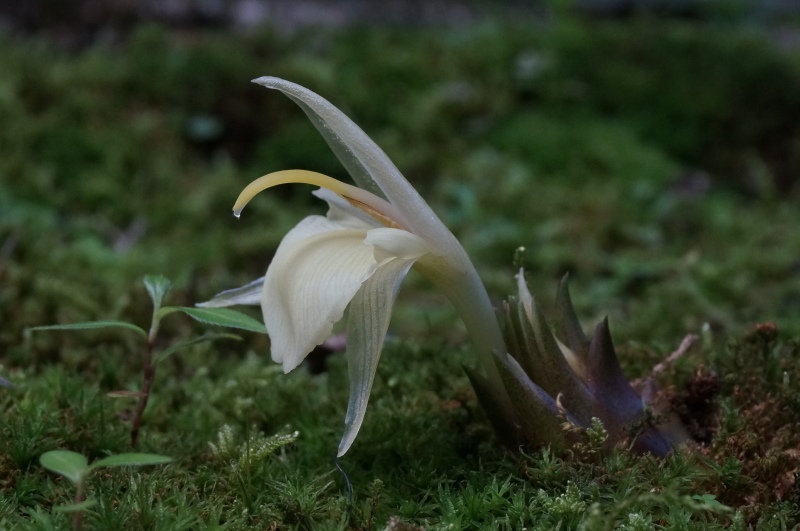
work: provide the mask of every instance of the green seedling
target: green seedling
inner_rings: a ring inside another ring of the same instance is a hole
[[[73,520],[73,527],[77,530],[81,528],[83,511],[95,505],[97,501],[93,499],[85,499],[85,488],[86,478],[94,469],[102,467],[137,466],[165,464],[172,461],[171,457],[142,453],[128,453],[111,456],[101,459],[89,465],[86,457],[78,453],[66,450],[53,450],[40,455],[40,464],[49,470],[62,475],[71,481],[76,487],[75,503],[69,505],[57,507],[57,511],[74,513]]]
[[[173,306],[162,307],[163,299],[171,287],[171,282],[163,276],[147,275],[144,279],[144,284],[153,303],[153,311],[149,331],[134,324],[123,321],[105,320],[59,325],[43,326],[28,328],[27,332],[51,330],[77,330],[111,328],[115,327],[134,331],[145,339],[143,378],[143,385],[141,391],[118,390],[107,394],[112,397],[138,398],[138,404],[131,428],[131,448],[136,447],[143,414],[148,402],[155,375],[156,365],[170,356],[181,350],[200,343],[220,339],[242,340],[239,336],[233,334],[219,333],[207,334],[170,346],[156,355],[155,347],[161,320],[171,313],[182,312],[201,322],[214,325],[240,329],[260,333],[267,333],[264,325],[243,313],[225,308],[193,308]]]

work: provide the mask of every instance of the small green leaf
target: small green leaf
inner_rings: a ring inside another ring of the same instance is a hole
[[[155,361],[157,363],[162,361],[177,352],[193,345],[208,341],[212,341],[218,339],[233,339],[239,341],[243,340],[241,337],[233,334],[209,334],[171,346],[163,351]]]
[[[723,504],[717,500],[715,495],[707,493],[702,495],[694,495],[690,498],[697,501],[706,506],[707,509],[713,512],[719,513],[723,513],[733,511],[733,508]]]
[[[138,466],[163,464],[171,462],[172,458],[155,454],[139,453],[125,453],[107,457],[93,463],[88,469],[91,470],[100,467],[125,466]]]
[[[40,457],[40,464],[46,468],[67,478],[75,484],[81,483],[83,477],[89,469],[86,457],[78,453],[64,450],[57,450],[44,453]]]
[[[199,308],[177,307],[164,307],[159,312],[159,318],[163,318],[166,314],[176,311],[181,311],[199,321],[213,325],[237,328],[259,333],[266,333],[266,329],[262,323],[243,313],[227,308]]]
[[[155,313],[161,307],[164,297],[171,287],[171,282],[166,278],[160,275],[148,275],[144,277],[144,284],[153,302]]]
[[[148,333],[143,329],[130,323],[122,321],[105,320],[101,321],[96,321],[59,325],[39,326],[26,329],[26,333],[36,331],[59,330],[73,330],[96,329],[117,327],[118,328],[124,328],[135,331],[140,334],[146,337]]]
[[[53,511],[63,513],[72,513],[81,511],[90,508],[94,506],[98,503],[96,499],[87,499],[80,503],[62,506],[53,507]]]

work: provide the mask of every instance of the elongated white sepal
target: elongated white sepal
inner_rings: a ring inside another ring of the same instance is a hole
[[[341,111],[321,96],[302,86],[278,78],[266,76],[252,81],[268,88],[279,90],[300,106],[327,142],[340,161],[360,187],[388,200],[398,211],[398,216],[402,226],[433,243],[443,255],[450,255],[458,260],[467,260],[460,245],[424,200],[405,178],[381,148],[359,127]]]
[[[350,389],[350,395],[345,424],[345,431],[339,446],[338,456],[344,455],[352,444],[362,424],[382,347],[399,287],[415,259],[398,259],[391,260],[380,267],[363,285],[352,300],[348,313],[347,332],[347,353]]]
[[[212,308],[226,307],[236,305],[257,305],[261,304],[262,290],[265,277],[261,277],[239,288],[230,289],[219,293],[209,300],[203,303],[196,304],[197,307]]]
[[[331,148],[344,167],[360,187],[382,197],[386,197],[381,186],[374,177],[374,173],[386,174],[399,171],[381,149],[351,120],[332,104],[317,94],[297,84],[276,77],[264,76],[252,81],[269,89],[278,89],[300,106]],[[364,160],[364,154],[369,154],[368,160]],[[379,151],[381,156],[374,156]]]

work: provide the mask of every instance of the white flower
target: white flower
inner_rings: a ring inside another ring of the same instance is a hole
[[[380,353],[400,284],[412,266],[432,280],[456,306],[482,356],[489,379],[499,380],[490,352],[507,352],[485,289],[463,248],[379,147],[365,133],[331,103],[305,88],[280,79],[264,76],[253,82],[282,91],[304,110],[358,185],[360,189],[317,173],[300,170],[279,171],[257,179],[243,190],[233,208],[237,218],[248,201],[263,189],[291,182],[312,184],[322,187],[313,194],[329,203],[327,216],[308,216],[284,237],[264,277],[236,290],[225,291],[201,306],[215,307],[239,304],[261,304],[271,343],[272,360],[283,364],[285,373],[295,368],[315,346],[325,341],[349,304],[347,327],[347,354],[350,383],[350,397],[339,457],[349,449],[362,423]]]

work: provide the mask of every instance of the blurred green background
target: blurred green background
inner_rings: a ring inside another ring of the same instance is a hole
[[[720,348],[699,350],[659,381],[688,394],[691,384],[710,382],[715,438],[703,450],[662,461],[634,459],[621,452],[602,460],[585,447],[566,457],[556,453],[508,454],[497,444],[461,368],[475,362],[456,315],[422,278],[411,274],[404,284],[392,329],[381,364],[363,430],[344,463],[356,491],[352,505],[330,458],[341,432],[347,398],[345,359],[334,354],[326,374],[278,374],[265,336],[195,347],[161,365],[143,427],[142,450],[169,454],[176,464],[150,475],[99,476],[92,494],[102,502],[86,516],[91,529],[252,529],[379,529],[394,515],[432,529],[573,528],[612,512],[635,528],[721,529],[738,522],[769,530],[797,524],[797,424],[796,342],[774,343],[769,328],[749,334],[758,323],[775,322],[781,340],[800,337],[800,25],[791,1],[596,0],[541,2],[388,2],[386,12],[367,9],[369,2],[62,2],[35,0],[0,10],[0,375],[19,387],[0,390],[0,527],[69,528],[68,516],[49,510],[70,501],[71,492],[36,464],[41,452],[65,447],[95,458],[127,450],[130,404],[104,393],[141,386],[141,344],[114,331],[22,334],[27,326],[105,319],[150,323],[150,302],[140,280],[146,274],[163,274],[174,282],[166,303],[187,306],[262,275],[283,235],[303,217],[326,210],[305,185],[285,186],[260,195],[237,221],[229,210],[242,187],[267,172],[296,167],[348,178],[303,112],[287,99],[248,82],[269,74],[307,86],[343,109],[382,147],[465,245],[496,303],[514,292],[513,252],[523,245],[530,286],[548,311],[559,279],[569,272],[575,306],[587,329],[608,314],[622,364],[632,379],[641,376],[707,323]],[[263,444],[264,436],[299,429],[299,441],[278,459],[265,459],[241,475],[207,446],[228,423],[238,444]],[[159,348],[198,335],[203,325],[177,318],[164,321]],[[689,494],[743,508],[733,516],[690,506]],[[743,343],[724,349],[726,339],[744,337]]]
[[[117,19],[67,26],[69,15],[39,19],[39,31],[21,24],[1,38],[0,55],[0,321],[0,350],[7,365],[26,364],[33,358],[58,359],[55,344],[25,352],[20,342],[24,326],[105,318],[146,319],[147,301],[138,281],[146,272],[173,278],[185,305],[262,275],[281,236],[303,216],[324,210],[304,186],[284,187],[259,197],[239,222],[228,211],[240,189],[257,176],[280,169],[304,168],[346,179],[345,173],[303,114],[288,100],[249,83],[250,78],[271,74],[308,86],[341,107],[376,140],[464,243],[496,300],[513,291],[513,250],[524,245],[533,289],[548,302],[559,277],[569,271],[579,314],[594,321],[607,312],[619,337],[665,349],[705,324],[736,333],[758,322],[772,321],[791,334],[800,333],[800,211],[797,207],[800,158],[800,48],[791,18],[767,19],[745,9],[667,13],[646,10],[625,17],[595,16],[556,5],[513,18],[493,4],[460,23],[354,24],[337,27],[280,25],[280,19],[244,29],[217,22],[162,20],[162,24]],[[454,314],[417,278],[405,287],[396,327],[418,333],[453,330]]]

